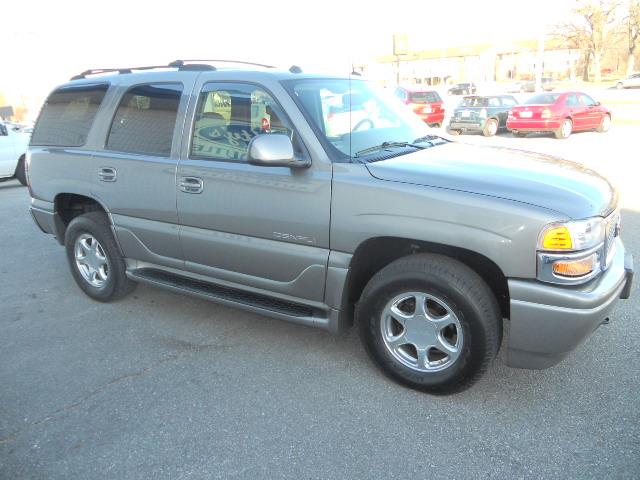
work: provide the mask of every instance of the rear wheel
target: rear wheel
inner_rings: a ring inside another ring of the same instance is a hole
[[[483,130],[483,135],[487,137],[493,136],[497,133],[498,129],[498,123],[496,119],[488,119],[485,124]]]
[[[127,295],[135,288],[136,284],[127,278],[125,264],[114,239],[106,215],[101,212],[89,212],[74,218],[69,225],[65,235],[65,244],[67,256],[72,274],[77,284],[87,295],[96,300],[103,302],[115,301]]]
[[[557,130],[555,130],[554,134],[557,139],[565,139],[569,137],[572,132],[572,121],[569,119],[564,119],[561,124]]]
[[[25,166],[25,158],[23,155],[19,160],[16,168],[14,176],[23,186],[27,185]]]
[[[605,114],[602,119],[600,124],[596,130],[600,133],[603,133],[607,132],[610,128],[611,124],[611,119],[610,115],[606,114]]]
[[[412,388],[436,394],[447,394],[461,391],[469,387],[483,375],[498,351],[502,326],[500,310],[493,294],[487,285],[475,272],[459,261],[441,255],[419,254],[399,259],[378,272],[367,285],[357,306],[356,315],[362,340],[366,350],[376,364],[391,378]]]

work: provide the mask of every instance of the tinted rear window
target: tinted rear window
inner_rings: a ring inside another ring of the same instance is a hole
[[[178,108],[183,88],[182,84],[148,84],[134,87],[125,93],[115,114],[108,137],[106,149],[132,153],[166,156],[170,155]]]
[[[536,95],[526,101],[525,104],[551,104],[555,103],[558,98],[561,95],[557,93],[544,93],[542,94]]]
[[[414,103],[434,103],[441,102],[441,98],[439,96],[437,92],[412,92],[411,95],[411,101]]]
[[[467,107],[486,107],[488,104],[488,99],[483,97],[466,97],[461,101],[460,106]]]
[[[44,104],[31,137],[31,145],[56,146],[67,146],[71,147],[84,145],[98,109],[108,89],[108,84],[93,84],[89,85],[63,87],[53,92]]]

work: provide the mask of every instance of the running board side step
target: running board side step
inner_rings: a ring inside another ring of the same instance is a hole
[[[334,310],[323,311],[299,304],[257,293],[249,292],[198,280],[152,268],[139,268],[126,271],[127,277],[134,281],[162,288],[179,293],[185,294],[225,305],[239,308],[267,316],[326,330],[337,334],[338,312]]]

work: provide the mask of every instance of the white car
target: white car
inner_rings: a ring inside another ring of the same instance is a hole
[[[25,164],[25,157],[29,141],[30,135],[22,131],[18,128],[0,122],[0,182],[16,178],[22,185],[26,185]]]
[[[640,88],[640,73],[634,73],[625,79],[619,80],[616,84],[616,89],[631,88]]]

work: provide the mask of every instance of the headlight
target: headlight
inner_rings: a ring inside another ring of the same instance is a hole
[[[549,224],[540,233],[538,241],[538,278],[543,281],[568,284],[584,283],[599,274],[603,268],[603,261],[606,224],[604,219],[599,216],[583,220]]]
[[[543,229],[539,237],[538,245],[538,249],[544,251],[556,251],[571,252],[587,250],[597,246],[604,242],[605,233],[604,222],[601,217],[595,217],[584,220],[567,222],[563,223],[556,223],[548,225]]]

